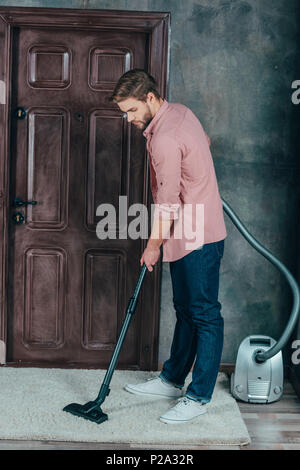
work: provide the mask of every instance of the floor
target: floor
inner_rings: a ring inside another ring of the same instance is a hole
[[[300,401],[290,383],[286,381],[283,396],[280,401],[266,405],[249,404],[240,402],[238,404],[252,441],[250,445],[244,446],[209,446],[187,447],[180,446],[181,450],[271,450],[300,450]],[[74,443],[46,441],[24,441],[0,440],[0,450],[105,450],[122,450],[145,449],[168,450],[176,450],[179,446],[153,446],[149,447],[130,444],[124,444],[120,445],[112,444],[90,443]]]
[[[242,448],[244,450],[300,450],[300,401],[295,392],[291,384],[286,382],[282,399],[278,402],[272,403],[268,405],[256,405],[244,403],[239,403],[239,407],[243,418],[246,425],[252,441],[251,444]]]

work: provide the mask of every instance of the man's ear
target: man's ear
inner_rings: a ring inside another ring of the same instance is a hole
[[[146,100],[147,104],[153,104],[155,97],[153,93],[154,92],[148,92],[146,96]]]
[[[155,97],[154,93],[151,92],[153,91],[148,91],[147,95],[146,102],[148,105],[153,106],[153,105],[155,102],[156,97]]]

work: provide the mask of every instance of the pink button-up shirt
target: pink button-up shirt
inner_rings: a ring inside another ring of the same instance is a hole
[[[175,219],[169,235],[163,242],[163,261],[175,261],[207,243],[215,242],[225,239],[227,235],[224,219],[222,201],[220,197],[213,161],[209,146],[210,140],[198,119],[192,111],[184,105],[176,103],[170,103],[165,100],[143,133],[147,140],[148,162],[149,160],[151,190],[155,206],[154,217],[165,219]]]

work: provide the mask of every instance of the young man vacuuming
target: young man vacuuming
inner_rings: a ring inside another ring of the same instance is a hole
[[[148,242],[140,260],[151,272],[161,255],[160,248],[163,244],[163,261],[169,262],[173,293],[173,302],[177,319],[169,359],[165,361],[160,376],[140,384],[127,384],[125,389],[133,394],[179,399],[177,404],[160,417],[161,421],[170,424],[187,423],[206,412],[206,405],[211,399],[217,378],[222,352],[224,323],[221,313],[221,305],[218,299],[220,265],[224,250],[224,240],[227,235],[223,214],[223,210],[210,149],[210,141],[197,117],[187,106],[177,103],[170,103],[159,95],[156,80],[142,69],[134,69],[125,73],[119,80],[110,99],[118,105],[121,111],[127,114],[128,121],[142,131],[146,139],[149,161],[151,190],[155,207],[153,224]],[[192,380],[182,397],[185,380],[193,365]],[[192,244],[190,234],[195,234],[196,241]],[[186,207],[193,211],[184,211]]]

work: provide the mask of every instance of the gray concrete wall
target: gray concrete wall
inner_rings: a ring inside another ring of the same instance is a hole
[[[205,0],[60,0],[14,1],[0,0],[0,5],[166,11],[171,12],[171,33],[169,101],[182,103],[190,107],[201,121],[212,142],[211,146],[221,195],[237,214],[253,236],[281,260],[295,275],[299,234],[299,144],[296,140],[300,108],[291,103],[291,83],[300,78],[298,53],[299,47],[299,0],[251,0],[247,1]],[[292,300],[289,288],[279,271],[251,247],[225,214],[228,234],[220,277],[220,298],[225,324],[225,340],[222,362],[234,362],[239,344],[244,337],[250,334],[266,334],[278,339],[289,315]],[[168,357],[175,321],[168,262],[163,265],[159,356],[159,362]],[[285,355],[288,362],[290,350]]]

